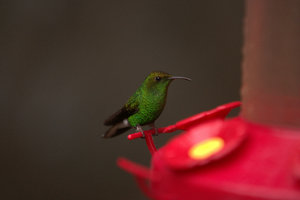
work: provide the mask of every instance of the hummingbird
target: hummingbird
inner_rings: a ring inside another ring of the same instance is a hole
[[[111,126],[103,136],[103,138],[110,138],[116,136],[125,132],[132,128],[136,128],[137,131],[141,132],[145,136],[143,131],[142,126],[147,125],[151,126],[155,131],[157,135],[157,130],[155,126],[155,122],[162,112],[166,103],[168,88],[171,82],[176,79],[182,79],[186,80],[191,81],[191,79],[186,77],[174,76],[164,72],[158,71],[154,71],[149,74],[145,79],[141,85],[136,91],[128,100],[123,107],[116,112],[106,120],[105,119],[104,125]]]

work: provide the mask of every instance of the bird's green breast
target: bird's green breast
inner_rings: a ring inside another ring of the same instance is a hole
[[[139,101],[138,112],[128,118],[128,120],[131,126],[135,127],[138,125],[142,125],[149,124],[153,122],[158,118],[162,111],[164,107],[166,102],[167,92],[167,87],[165,88],[161,88],[157,90],[142,90],[142,88],[138,94],[137,100]]]

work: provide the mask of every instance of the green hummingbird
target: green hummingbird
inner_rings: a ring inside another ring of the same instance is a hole
[[[125,132],[131,128],[135,128],[139,131],[144,135],[143,130],[141,126],[146,125],[150,125],[155,131],[157,134],[157,130],[154,123],[157,118],[159,117],[165,106],[168,89],[171,82],[176,79],[182,79],[186,80],[191,81],[191,79],[186,77],[173,76],[167,73],[159,71],[154,71],[147,76],[140,87],[136,91],[128,100],[123,107],[106,120],[105,119],[104,125],[111,126],[108,130],[103,136],[105,138],[110,138],[118,135]]]

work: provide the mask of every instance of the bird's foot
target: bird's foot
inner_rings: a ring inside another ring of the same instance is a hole
[[[140,138],[145,139],[145,134],[141,126],[139,124],[136,129],[137,129],[137,131],[141,132],[143,136]]]
[[[154,129],[154,136],[158,136],[159,135],[158,130],[155,125],[154,123],[153,123],[149,125],[153,128],[151,129]]]

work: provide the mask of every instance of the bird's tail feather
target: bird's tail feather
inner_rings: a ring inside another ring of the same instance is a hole
[[[129,123],[124,123],[124,121],[119,123],[118,123],[110,128],[108,130],[103,136],[103,138],[109,138],[114,137],[123,133],[132,128],[127,124]]]

